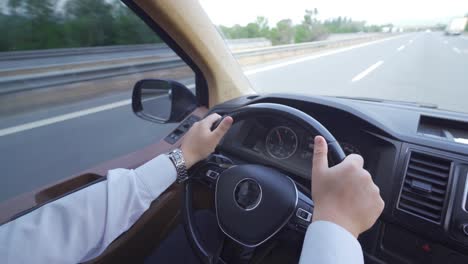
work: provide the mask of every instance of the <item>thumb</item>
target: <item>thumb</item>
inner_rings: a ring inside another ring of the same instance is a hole
[[[214,134],[217,138],[219,141],[224,136],[231,126],[233,122],[233,118],[229,116],[227,116],[223,118],[221,122],[218,126],[213,132]]]
[[[321,136],[316,136],[314,140],[314,151],[312,163],[312,167],[313,171],[319,171],[328,168],[328,157],[327,159],[328,148],[326,140]]]

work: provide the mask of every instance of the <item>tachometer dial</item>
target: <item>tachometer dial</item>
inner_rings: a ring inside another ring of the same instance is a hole
[[[273,157],[277,159],[286,159],[292,156],[296,152],[298,144],[297,134],[291,128],[284,126],[279,126],[272,129],[268,134],[266,140],[266,149],[269,154]]]

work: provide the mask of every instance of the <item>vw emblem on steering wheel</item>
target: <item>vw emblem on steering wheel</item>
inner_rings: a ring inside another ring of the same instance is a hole
[[[234,189],[234,199],[237,205],[242,209],[248,211],[255,209],[259,205],[262,198],[262,190],[260,185],[253,179],[248,178],[242,180],[237,183]]]

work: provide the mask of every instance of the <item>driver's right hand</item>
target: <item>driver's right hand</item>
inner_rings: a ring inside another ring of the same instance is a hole
[[[327,155],[328,149],[327,143],[323,137],[317,136],[314,143],[314,149],[312,173],[312,197],[314,201],[314,208],[313,221],[330,221],[346,229],[357,238],[358,235],[372,227],[381,213],[384,207],[384,202],[380,195],[379,188],[375,185],[369,172],[363,168],[364,159],[360,156],[355,154],[348,155],[341,163],[329,168]]]

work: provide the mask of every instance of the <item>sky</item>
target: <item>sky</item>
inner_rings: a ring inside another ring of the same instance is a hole
[[[363,20],[370,24],[383,24],[392,23],[399,26],[410,26],[433,25],[437,23],[447,23],[451,18],[456,17],[463,16],[468,13],[468,0],[388,0],[384,1],[378,0],[291,0],[284,1],[272,0],[200,0],[200,2],[212,20],[215,25],[222,25],[231,26],[235,24],[245,25],[250,22],[254,21],[257,16],[264,16],[268,18],[271,26],[275,25],[280,20],[286,18],[291,18],[294,23],[300,23],[303,17],[305,9],[310,9],[317,8],[319,12],[319,19],[326,19],[339,16],[345,16],[350,17],[354,20]]]

